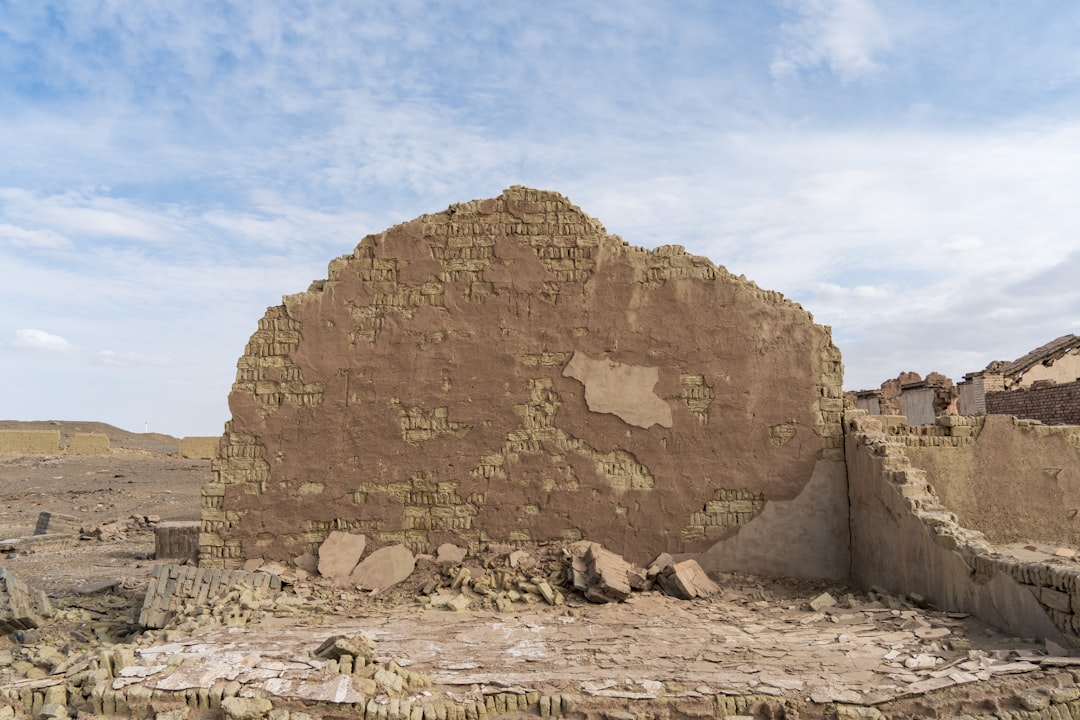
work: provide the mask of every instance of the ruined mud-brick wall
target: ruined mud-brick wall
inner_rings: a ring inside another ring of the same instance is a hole
[[[852,580],[865,587],[877,585],[896,593],[921,595],[931,604],[942,609],[969,612],[1010,633],[1080,646],[1080,569],[1071,561],[1053,557],[1040,561],[1022,561],[992,546],[993,539],[962,521],[954,511],[955,487],[947,494],[941,489],[964,482],[975,495],[990,496],[1002,494],[1014,502],[1018,492],[1041,493],[1033,483],[1015,483],[1016,465],[1002,462],[1006,455],[1020,458],[1027,454],[1075,466],[1080,446],[1080,428],[1053,428],[1016,424],[1006,418],[939,418],[940,433],[902,426],[892,417],[868,417],[864,411],[851,409],[847,414],[846,450],[851,506]],[[1043,496],[1045,513],[1055,513],[1050,496]],[[1039,527],[1028,525],[1032,540],[1042,540]],[[980,471],[969,478],[973,462]]]
[[[915,465],[925,470],[938,495],[964,526],[984,533],[991,542],[1004,543],[1037,541],[1080,547],[1080,426],[1047,426],[1002,415],[988,415],[979,417],[939,416],[937,426],[927,426],[934,434],[898,435],[908,446],[906,452]]]
[[[1012,415],[1020,418],[1037,420],[1049,425],[1080,425],[1080,380],[1072,382],[1056,384],[1046,380],[1027,388],[985,393],[986,413]]]
[[[513,187],[498,198],[464,203],[363,239],[353,253],[330,262],[328,278],[268,309],[241,358],[230,399],[231,415],[214,468],[214,481],[205,486],[200,555],[202,565],[236,567],[247,557],[287,560],[314,550],[334,528],[366,534],[372,544],[404,543],[423,552],[448,541],[475,547],[486,541],[517,542],[592,539],[643,563],[660,551],[696,552],[734,534],[773,500],[790,500],[804,488],[819,460],[842,461],[842,365],[827,328],[816,325],[802,308],[673,245],[651,251],[629,246],[556,193]]]

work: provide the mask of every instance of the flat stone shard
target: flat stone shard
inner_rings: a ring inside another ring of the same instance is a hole
[[[340,578],[348,577],[360,561],[366,546],[366,536],[339,531],[332,531],[319,547],[318,560],[318,571],[323,577]]]
[[[659,553],[698,554],[737,534],[772,501],[792,500],[806,487],[818,462],[842,460],[842,367],[829,333],[799,306],[674,245],[650,250],[630,246],[557,193],[513,186],[496,198],[461,203],[363,238],[352,253],[330,261],[326,277],[265,312],[244,349],[229,399],[231,417],[218,446],[213,482],[204,485],[199,564],[233,570],[254,556],[283,563],[318,548],[332,532],[352,528],[377,546],[403,544],[413,553],[430,554],[444,542],[473,549],[488,543],[559,543],[587,536],[639,566]],[[772,428],[789,422],[800,431],[790,442],[775,444]],[[842,555],[846,549],[821,547],[820,557]]]
[[[574,586],[590,601],[596,603],[623,602],[632,592],[629,577],[632,567],[625,559],[595,543],[586,543],[579,551],[571,557],[571,566]]]
[[[353,583],[362,590],[377,591],[394,585],[406,579],[415,569],[415,557],[404,545],[393,545],[378,549],[360,562],[350,576]]]
[[[659,379],[658,369],[654,367],[640,367],[618,363],[610,360],[596,360],[576,351],[563,371],[563,375],[578,380],[585,388],[585,400],[591,412],[614,414],[628,424],[646,428],[657,425],[667,428],[672,427],[672,413],[669,405],[653,391]]]
[[[666,594],[686,600],[690,600],[700,597],[705,597],[720,592],[719,586],[707,576],[705,572],[695,560],[690,559],[680,562],[671,564],[662,570],[658,576],[658,582]]]
[[[436,555],[437,562],[441,565],[444,564],[454,564],[461,563],[465,558],[467,554],[467,550],[450,543],[444,543],[437,548]]]

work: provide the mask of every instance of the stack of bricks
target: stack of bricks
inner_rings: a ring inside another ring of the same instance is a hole
[[[1051,382],[1036,383],[1030,388],[985,393],[986,413],[1012,415],[1018,418],[1036,420],[1048,425],[1080,425],[1080,379],[1074,382],[1055,384]]]
[[[82,521],[78,517],[45,511],[39,513],[35,529],[34,535],[61,534],[78,536],[82,530]]]
[[[199,536],[201,525],[201,521],[167,521],[158,523],[155,527],[155,559],[197,560],[199,551]]]
[[[263,572],[247,572],[239,570],[226,570],[201,567],[156,564],[151,571],[151,578],[139,617],[139,624],[146,628],[163,628],[187,604],[201,606],[209,604],[240,585],[246,585],[275,594],[281,590],[281,581],[279,576]]]
[[[52,615],[51,605],[43,592],[34,590],[20,581],[6,569],[0,568],[0,633],[6,634],[39,627],[45,618]]]

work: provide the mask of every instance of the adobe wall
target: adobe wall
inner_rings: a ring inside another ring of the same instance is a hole
[[[54,454],[59,452],[60,436],[59,431],[51,430],[0,430],[0,453]]]
[[[203,459],[213,459],[217,454],[220,437],[198,436],[188,436],[180,439],[178,452],[181,457]]]
[[[998,392],[988,392],[985,397],[986,413],[1012,415],[1020,418],[1036,420],[1049,425],[1080,425],[1080,380],[1058,384],[1050,384]]]
[[[108,454],[111,449],[111,444],[108,436],[103,433],[89,432],[91,433],[75,433],[65,450],[66,453],[73,454],[87,455]]]
[[[926,470],[913,466],[912,449],[877,418],[867,417],[863,411],[850,410],[846,418],[846,451],[851,509],[851,580],[862,587],[877,585],[894,594],[919,594],[935,607],[974,614],[990,624],[1018,636],[1048,639],[1063,645],[1077,644],[1080,619],[1072,610],[1080,607],[1080,572],[1073,563],[1025,562],[995,552],[980,532],[962,527],[935,492]]]
[[[756,572],[842,578],[847,570],[847,507],[842,438],[842,365],[829,333],[799,306],[674,245],[650,251],[629,246],[556,193],[513,187],[497,198],[455,205],[363,239],[353,253],[330,262],[328,278],[268,309],[240,359],[213,481],[204,487],[200,564],[232,568],[251,556],[285,561],[316,549],[333,528],[367,534],[370,546],[402,542],[419,552],[449,541],[474,547],[483,543],[592,539],[640,563],[661,552],[710,554],[713,569],[730,562]],[[794,568],[790,542],[812,543]],[[736,539],[753,525],[753,548]]]
[[[1080,547],[1080,426],[1041,426],[1000,415],[989,415],[984,417],[942,416],[934,434],[900,436],[899,440],[907,445],[906,452],[915,466],[922,468],[945,506],[955,513],[962,525],[982,532],[994,543],[1043,541]]]

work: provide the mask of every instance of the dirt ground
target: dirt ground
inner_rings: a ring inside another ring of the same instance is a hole
[[[463,613],[439,610],[419,592],[424,585],[447,587],[458,569],[422,560],[415,575],[393,591],[373,596],[312,578],[293,578],[276,601],[231,598],[237,609],[177,618],[163,630],[148,631],[135,624],[155,561],[152,520],[197,520],[201,484],[211,478],[210,461],[177,457],[175,438],[134,434],[96,423],[38,424],[66,434],[95,431],[109,434],[113,449],[109,455],[0,455],[0,539],[31,535],[41,511],[77,516],[86,530],[120,521],[129,529],[34,552],[13,552],[0,559],[0,567],[50,596],[58,614],[36,631],[0,638],[0,693],[49,682],[49,665],[40,661],[47,648],[68,658],[91,657],[101,649],[131,645],[129,677],[115,679],[120,686],[137,681],[159,688],[204,688],[238,682],[248,694],[272,696],[276,707],[291,708],[295,718],[342,716],[326,710],[365,680],[343,681],[340,667],[311,661],[320,643],[332,636],[361,637],[375,646],[383,668],[407,668],[432,684],[399,702],[481,703],[488,697],[517,693],[566,698],[562,715],[577,718],[665,717],[851,718],[991,716],[1080,698],[1080,658],[1051,657],[1046,646],[1028,639],[1006,637],[970,617],[916,606],[913,602],[841,586],[730,575],[720,577],[721,596],[686,603],[649,591],[621,604],[593,605],[568,591],[566,605],[525,604],[501,613],[485,607],[479,598]],[[497,549],[467,562],[475,578],[506,566],[506,554]],[[532,549],[546,572],[556,572],[557,549]],[[825,591],[837,599],[836,605],[816,610],[809,605]],[[116,580],[109,590],[86,593],[88,583]],[[27,428],[28,424],[0,423],[0,428]],[[739,697],[755,700],[735,706]]]

